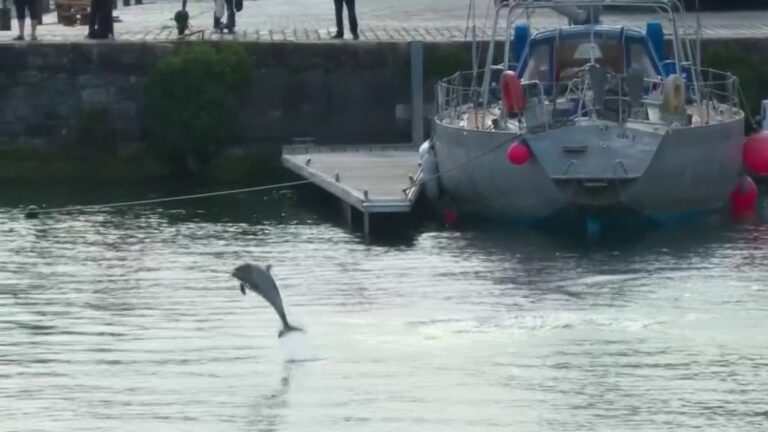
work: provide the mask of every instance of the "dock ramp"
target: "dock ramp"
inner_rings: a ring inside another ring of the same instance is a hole
[[[421,185],[417,149],[411,144],[353,145],[348,146],[332,145],[295,144],[283,147],[282,162],[283,166],[320,187],[341,200],[346,212],[347,221],[351,222],[353,208],[362,213],[363,221],[363,230],[367,237],[370,231],[370,214],[410,213],[419,194]]]

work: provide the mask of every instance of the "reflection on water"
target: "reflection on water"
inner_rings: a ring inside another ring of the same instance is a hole
[[[421,228],[409,240],[367,243],[344,229],[334,210],[299,205],[294,191],[246,194],[153,206],[46,216],[26,221],[18,211],[28,205],[87,204],[148,197],[152,188],[130,187],[78,188],[25,186],[0,190],[0,430],[263,430],[267,431],[516,430],[522,431],[711,430],[759,431],[766,425],[768,351],[763,334],[768,310],[768,225],[733,225],[721,220],[589,242],[504,227],[477,227],[459,232]],[[257,296],[242,296],[229,271],[243,261],[272,262],[291,318],[308,330],[297,347],[277,339],[279,325],[273,311]]]

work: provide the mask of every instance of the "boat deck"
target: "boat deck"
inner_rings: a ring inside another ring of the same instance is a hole
[[[351,220],[351,209],[355,208],[363,214],[365,231],[367,235],[370,228],[369,214],[406,213],[410,212],[420,190],[418,158],[418,151],[413,144],[353,145],[347,146],[329,145],[297,144],[283,147],[282,163],[285,167],[339,198],[346,206],[348,220]]]

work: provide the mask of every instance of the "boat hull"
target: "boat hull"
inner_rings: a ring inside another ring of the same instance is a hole
[[[613,124],[577,125],[524,136],[510,132],[471,130],[434,122],[432,140],[440,174],[439,180],[444,202],[462,214],[511,222],[536,223],[564,214],[601,217],[612,214],[634,213],[658,222],[668,222],[715,211],[725,204],[740,172],[744,135],[743,118],[712,125],[667,129]],[[531,149],[532,158],[524,165],[513,165],[507,160],[506,153],[510,143],[525,139]]]

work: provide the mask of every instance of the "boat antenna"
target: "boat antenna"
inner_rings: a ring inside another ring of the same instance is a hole
[[[701,45],[703,34],[702,35],[701,16],[701,12],[699,4],[699,0],[696,0],[695,7],[696,5],[697,33],[697,60],[696,60],[698,67],[699,71],[701,71],[702,63],[701,49]]]
[[[475,4],[475,0],[470,0],[469,5],[466,24],[465,31],[465,40],[467,39],[468,33],[471,26],[472,47],[471,51],[473,74],[473,81],[474,81],[478,71],[477,62],[477,40],[476,33]],[[470,27],[470,18],[472,23]]]

